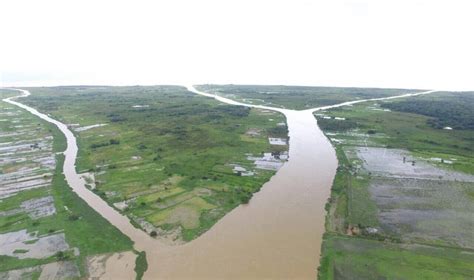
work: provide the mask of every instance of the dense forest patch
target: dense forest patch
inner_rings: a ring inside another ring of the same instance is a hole
[[[382,104],[382,107],[397,111],[413,113],[433,117],[427,121],[432,127],[440,129],[446,127],[450,127],[454,129],[469,130],[474,130],[474,92],[449,92],[417,97],[397,102],[387,103]]]

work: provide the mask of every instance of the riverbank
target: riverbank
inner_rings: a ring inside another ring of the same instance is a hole
[[[62,173],[64,158],[62,153],[66,148],[66,139],[57,127],[30,114],[7,102],[0,102],[0,109],[2,120],[0,127],[0,150],[2,160],[0,178],[2,182],[2,192],[0,212],[0,241],[1,245],[0,278],[25,278],[29,275],[35,275],[41,279],[59,277],[68,278],[85,277],[89,270],[101,269],[102,263],[93,264],[88,262],[91,257],[105,256],[117,252],[132,251],[132,241],[88,206],[86,202],[76,195],[67,184]],[[11,96],[19,95],[13,90]],[[132,252],[132,265],[134,260]]]
[[[135,248],[146,251],[148,266],[145,278],[155,279],[160,278],[171,279],[196,277],[207,278],[250,278],[259,277],[282,278],[315,278],[322,238],[324,231],[325,206],[337,165],[336,157],[330,143],[318,127],[312,112],[319,109],[296,111],[241,103],[188,88],[195,93],[214,98],[232,105],[239,105],[281,112],[286,117],[290,140],[289,161],[254,196],[250,204],[237,207],[214,225],[210,230],[190,243],[178,246],[166,246],[152,239],[148,235],[130,225],[127,218],[119,214],[99,197],[86,188],[87,182],[76,173],[74,166],[77,150],[76,140],[72,132],[64,125],[26,106],[22,107],[33,113],[37,113],[57,124],[68,138],[68,153],[66,153],[65,174],[69,184],[79,192],[80,196],[135,242]]]
[[[431,119],[419,114],[392,111],[386,108],[397,106],[386,106],[377,102],[315,113],[319,123],[336,148],[339,161],[338,171],[332,189],[331,198],[327,206],[328,212],[319,279],[349,278],[378,278],[382,277],[412,279],[424,278],[429,279],[468,279],[473,272],[474,259],[470,256],[473,248],[472,237],[472,213],[474,205],[471,194],[474,186],[473,166],[474,160],[467,152],[472,148],[472,130],[449,130],[437,128],[431,125]],[[436,93],[426,97],[422,96],[413,99],[427,104],[417,107],[428,109],[433,99],[443,98],[445,110],[450,106],[450,97],[447,93]],[[451,98],[463,98],[454,93]],[[409,104],[410,98],[400,104]]]

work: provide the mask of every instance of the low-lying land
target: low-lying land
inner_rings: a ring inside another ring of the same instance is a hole
[[[315,113],[319,124],[336,148],[339,164],[330,199],[327,205],[326,233],[324,238],[319,278],[324,279],[469,279],[474,273],[474,246],[472,213],[474,209],[474,131],[468,125],[473,122],[472,115],[466,114],[461,117],[454,114],[459,106],[469,107],[468,111],[474,111],[474,103],[468,101],[474,97],[469,93],[434,93],[430,95],[412,98],[381,103],[372,102]],[[444,108],[437,113],[432,108],[437,106],[441,101]]]
[[[416,92],[419,90],[403,89],[389,89],[367,88],[324,87],[296,86],[273,86],[269,85],[265,86],[259,85],[200,85],[196,87],[200,90],[219,95],[244,102],[249,104],[262,105],[300,110],[330,105],[361,99],[377,98]]]
[[[110,204],[130,217],[134,223],[152,235],[174,243],[194,239],[208,229],[218,220],[235,207],[250,200],[253,194],[274,174],[287,158],[287,129],[283,115],[265,110],[260,110],[222,104],[216,101],[187,91],[184,87],[170,86],[130,87],[83,87],[30,88],[32,95],[21,101],[69,125],[78,138],[79,148],[77,170],[85,176],[89,188],[100,195]]]
[[[420,96],[399,102],[393,102],[381,104],[385,108],[405,112],[419,114],[431,117],[428,122],[432,127],[441,129],[442,128],[461,130],[474,130],[474,112],[473,108],[474,100],[474,92],[439,92],[434,95]]]
[[[89,263],[87,258],[95,258],[117,252],[126,252],[133,255],[131,271],[133,273],[135,255],[132,251],[132,242],[87,205],[67,185],[62,174],[63,155],[58,153],[65,149],[65,139],[57,128],[14,106],[0,101],[0,275],[0,279],[74,279],[90,276],[90,270],[105,269],[102,263]],[[0,99],[19,94],[12,91],[0,91]]]

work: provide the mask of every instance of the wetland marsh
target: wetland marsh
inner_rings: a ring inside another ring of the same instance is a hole
[[[457,93],[441,92],[388,102],[378,101],[315,113],[319,124],[336,148],[339,165],[327,207],[328,212],[319,279],[374,279],[382,277],[410,279],[469,279],[473,274],[474,259],[472,255],[474,226],[472,216],[474,204],[472,193],[474,189],[474,163],[473,148],[474,131],[468,127],[473,121],[469,114],[454,114],[459,106],[474,109],[469,101],[473,93]],[[441,105],[444,109],[435,114],[432,108]],[[457,129],[443,129],[447,124],[452,125]]]
[[[468,197],[474,177],[464,171],[469,170],[473,160],[460,150],[470,148],[470,131],[452,133],[457,141],[438,159],[443,148],[437,140],[447,130],[432,130],[426,117],[416,116],[415,128],[405,124],[393,131],[383,124],[385,115],[392,112],[379,106],[376,101],[333,109],[329,107],[300,111],[241,103],[188,87],[189,92],[179,87],[82,87],[36,88],[38,95],[30,101],[69,125],[60,125],[65,133],[79,142],[78,175],[75,169],[75,152],[66,177],[73,177],[80,196],[135,242],[135,248],[146,253],[147,264],[142,262],[144,253],[140,253],[140,276],[146,269],[145,278],[260,278],[315,278],[324,227],[324,204],[330,195],[320,274],[321,279],[391,276],[410,277],[415,269],[427,277],[469,275],[470,257],[448,270],[443,267],[473,245],[469,243],[469,213],[473,203]],[[88,275],[101,275],[111,267],[128,267],[119,263],[120,257],[110,254],[106,257],[92,257],[88,263],[112,263],[98,269],[88,270]],[[336,148],[339,164],[331,195],[329,189],[337,167],[336,157],[329,142],[317,126],[313,111]],[[358,89],[354,93],[367,92],[363,97],[379,98],[384,95],[394,96],[402,92]],[[398,264],[401,255],[413,261],[395,274],[388,274],[384,267]],[[52,212],[48,197],[32,203],[46,208],[32,215]],[[154,116],[176,118],[180,122],[150,123]],[[418,128],[435,137],[425,142],[414,133]],[[230,213],[207,221],[202,217],[218,210]],[[407,113],[394,113],[395,119],[387,122],[396,127]],[[193,93],[213,97],[222,102],[245,107],[229,107]],[[221,199],[232,198],[228,210],[215,197],[219,192]],[[208,186],[225,181],[229,189]],[[200,138],[211,139],[213,146],[200,142]],[[360,117],[371,113],[380,114],[365,120]],[[434,270],[429,268],[435,260],[441,267]],[[61,102],[52,97],[66,92]],[[139,92],[140,99],[134,96],[132,104],[128,97]],[[128,216],[137,228],[116,211]],[[347,94],[334,88],[335,96]],[[95,104],[88,103],[88,96],[94,96]],[[452,230],[441,231],[448,222]],[[435,149],[420,149],[422,143]],[[200,151],[189,154],[187,147]],[[126,194],[127,189],[132,189],[136,195]],[[371,269],[361,269],[371,261]],[[121,180],[106,184],[118,176]],[[179,106],[168,100],[178,99]],[[227,140],[222,143],[211,136]],[[353,257],[364,254],[356,261]],[[386,143],[399,143],[392,147]],[[214,163],[210,169],[206,162]],[[189,162],[182,163],[184,156]]]
[[[31,279],[74,278],[84,277],[89,269],[100,269],[101,264],[87,264],[87,258],[132,250],[132,241],[95,212],[69,188],[62,174],[64,157],[60,152],[66,148],[65,138],[56,127],[11,104],[1,102],[0,140],[1,152],[0,172],[2,198],[0,200],[0,279]],[[18,95],[17,91],[7,91],[1,90],[2,98]]]

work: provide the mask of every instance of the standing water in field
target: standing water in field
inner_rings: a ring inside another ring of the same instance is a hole
[[[75,170],[75,163],[78,150],[75,137],[66,125],[10,98],[3,100],[27,110],[37,116],[56,125],[63,132],[67,139],[67,148],[65,152],[64,173],[67,181],[71,188],[94,209],[135,242],[135,249],[147,252],[148,269],[144,277],[148,279],[187,279],[272,278],[315,279],[317,270],[324,226],[325,213],[324,206],[330,194],[330,190],[337,166],[337,159],[333,148],[318,126],[312,112],[317,109],[299,111],[244,104],[231,100],[198,91],[192,87],[188,87],[189,91],[216,99],[229,104],[247,106],[277,111],[284,114],[287,120],[290,140],[289,161],[254,195],[249,204],[239,206],[224,217],[207,232],[198,238],[186,244],[177,246],[168,246],[150,237],[142,231],[133,227],[127,218],[119,213],[98,196],[85,187],[85,182]],[[26,91],[20,90],[25,97],[30,94]]]
[[[254,278],[289,279],[316,279],[325,215],[324,205],[330,193],[330,189],[337,165],[336,156],[330,144],[319,129],[311,112],[284,110],[288,125],[290,140],[289,161],[262,187],[261,191],[255,194],[248,205],[241,205],[229,213],[207,232],[195,240],[176,248],[165,254],[156,251],[158,263],[156,268],[148,267],[157,271],[158,275],[168,279],[177,278],[191,278],[250,279]]]

